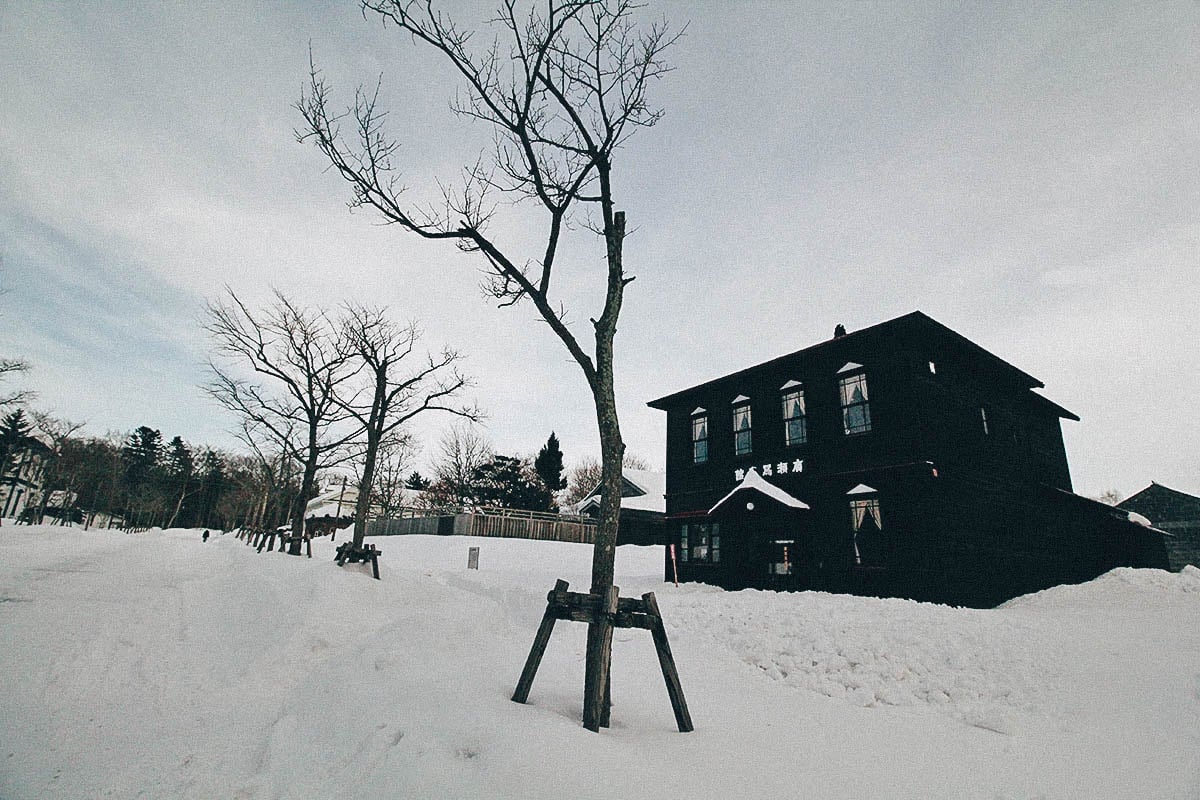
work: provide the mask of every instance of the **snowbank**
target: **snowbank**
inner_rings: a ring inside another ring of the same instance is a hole
[[[382,537],[382,582],[333,564],[329,541],[318,541],[313,560],[253,551],[227,534],[202,542],[198,531],[119,532],[5,525],[0,531],[0,792],[5,800],[96,797],[379,798],[743,797],[762,794],[830,798],[1189,798],[1200,796],[1200,572],[1114,571],[1086,585],[1052,589],[985,611],[813,593],[725,592],[710,587],[661,583],[661,548],[618,548],[617,574],[624,596],[656,591],[697,730],[678,735],[647,633],[619,630],[614,641],[613,728],[594,736],[579,726],[585,627],[559,623],[526,706],[508,700],[555,578],[586,587],[591,548],[571,544],[453,537]],[[470,546],[481,547],[480,570],[465,569]]]

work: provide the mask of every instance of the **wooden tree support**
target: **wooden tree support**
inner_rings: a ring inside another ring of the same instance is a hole
[[[577,621],[599,626],[599,630],[589,636],[588,647],[602,647],[606,662],[611,652],[612,632],[614,628],[642,628],[651,632],[679,732],[690,732],[694,729],[658,606],[653,593],[646,593],[640,598],[619,598],[617,587],[611,587],[605,595],[585,594],[568,591],[568,582],[560,579],[547,597],[547,606],[512,699],[519,703],[527,702],[532,684],[557,620]],[[585,681],[584,726],[593,732],[608,726],[611,706],[610,682],[592,674],[590,669]]]
[[[372,544],[365,544],[360,548],[355,548],[352,541],[348,541],[339,546],[336,551],[335,558],[338,566],[343,566],[346,562],[353,563],[371,563],[374,579],[380,579],[378,561],[381,551]]]

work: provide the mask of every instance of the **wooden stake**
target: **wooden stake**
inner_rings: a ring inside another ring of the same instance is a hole
[[[534,640],[532,647],[522,672],[512,700],[523,704],[527,702],[530,690],[555,624],[554,608],[549,602]],[[567,592],[569,583],[560,579],[556,581],[554,592]]]
[[[588,645],[586,654],[585,685],[583,724],[585,728],[598,733],[602,723],[604,700],[607,687],[611,661],[611,649],[613,626],[612,621],[617,609],[619,593],[618,587],[609,586],[605,591],[600,609],[594,622],[589,625]]]
[[[672,655],[660,612],[653,592],[644,594],[642,598],[648,611],[655,620],[651,631],[679,731],[684,732],[692,732],[694,728],[685,700],[676,666]]]

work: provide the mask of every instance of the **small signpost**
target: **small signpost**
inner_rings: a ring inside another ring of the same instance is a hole
[[[479,569],[479,555],[480,547],[469,547],[468,554],[468,563],[467,568],[477,570]]]
[[[618,587],[611,587],[605,596],[568,592],[568,582],[560,579],[547,596],[547,607],[512,699],[519,703],[527,702],[530,689],[557,619],[593,624],[605,618],[609,624],[608,629],[610,638],[612,628],[643,628],[651,632],[679,732],[689,732],[694,730],[654,593],[646,593],[640,598],[619,598]],[[598,727],[608,727],[611,704],[610,686],[602,686],[603,704]]]

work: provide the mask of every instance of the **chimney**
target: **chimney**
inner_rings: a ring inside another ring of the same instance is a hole
[[[844,325],[839,323],[835,327],[834,334],[834,338],[838,338],[846,335],[847,331]]]

